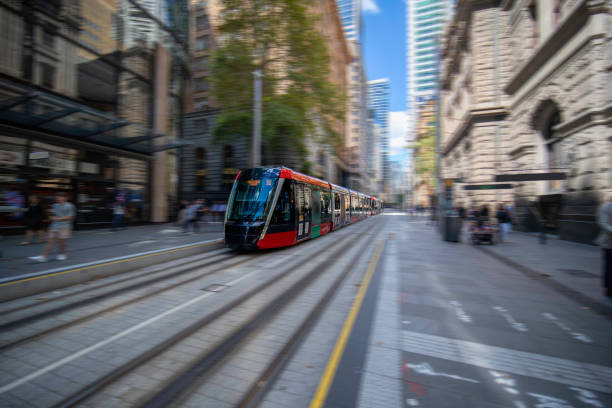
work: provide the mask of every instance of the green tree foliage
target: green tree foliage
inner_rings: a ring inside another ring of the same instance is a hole
[[[302,157],[306,154],[305,135],[319,135],[317,142],[335,145],[341,141],[341,136],[335,132],[332,125],[335,120],[344,120],[345,98],[329,79],[329,57],[324,40],[314,27],[318,17],[311,13],[312,0],[225,0],[220,28],[220,45],[213,55],[212,68],[213,96],[222,109],[213,132],[216,141],[223,142],[251,136],[253,121],[253,72],[260,69],[263,74],[262,140],[268,151],[275,151],[289,143]]]
[[[420,180],[426,182],[431,188],[435,188],[435,137],[436,129],[434,124],[428,127],[425,136],[420,138],[417,142],[410,147],[414,148],[415,160],[415,167],[416,173],[419,177]]]

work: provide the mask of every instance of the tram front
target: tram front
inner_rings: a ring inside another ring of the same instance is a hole
[[[280,172],[279,168],[251,168],[243,171],[239,174],[234,183],[228,202],[225,218],[225,244],[232,249],[256,249],[258,241],[264,231],[268,215],[273,205]]]

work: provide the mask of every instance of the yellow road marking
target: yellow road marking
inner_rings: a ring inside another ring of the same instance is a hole
[[[365,276],[361,283],[359,291],[356,297],[337,341],[331,355],[313,398],[309,406],[311,408],[319,408],[323,406],[330,388],[342,355],[364,298],[375,270],[383,249],[385,241],[381,240],[376,248],[368,266]]]
[[[7,286],[34,280],[51,277],[58,276],[65,274],[86,270],[96,268],[102,266],[111,265],[124,262],[147,258],[153,256],[162,255],[174,252],[192,248],[200,246],[205,246],[220,242],[218,241],[205,242],[207,243],[193,245],[186,247],[169,250],[140,256],[117,260],[109,262],[99,264],[89,265],[84,267],[72,269],[55,273],[42,275],[20,280],[2,283],[0,287]]]

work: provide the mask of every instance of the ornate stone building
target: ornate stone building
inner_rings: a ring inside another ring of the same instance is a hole
[[[441,99],[443,120],[443,173],[445,177],[462,177],[466,184],[492,184],[496,175],[559,173],[565,174],[565,180],[513,181],[510,190],[486,190],[471,192],[457,189],[458,195],[474,204],[512,201],[515,206],[515,220],[519,229],[534,229],[537,212],[544,218],[547,230],[565,239],[591,243],[597,232],[595,214],[605,191],[610,190],[612,183],[610,164],[612,160],[611,130],[612,96],[610,89],[610,4],[603,0],[506,0],[502,1],[458,1],[456,15],[447,29],[443,55],[443,90]]]

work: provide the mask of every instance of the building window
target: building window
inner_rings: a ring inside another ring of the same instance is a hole
[[[196,49],[197,51],[201,51],[209,48],[209,37],[207,36],[201,36],[196,39]]]
[[[49,28],[45,27],[42,31],[42,41],[43,45],[50,48],[54,48],[55,44],[55,34],[53,30]]]
[[[200,78],[196,79],[196,91],[200,92],[207,91],[208,89],[208,81],[204,78]]]
[[[208,17],[206,16],[200,16],[196,18],[196,29],[199,30],[204,30],[209,28],[209,24]]]
[[[194,122],[194,133],[197,134],[204,134],[206,133],[208,128],[208,124],[207,119],[199,119]]]
[[[206,152],[204,148],[200,147],[195,150],[195,160],[196,178],[195,187],[196,191],[204,191],[206,183],[206,176],[207,172],[206,165]]]
[[[223,149],[223,190],[228,193],[231,189],[236,175],[238,170],[234,168],[234,163],[233,148],[229,145],[225,145]]]
[[[48,88],[52,88],[54,87],[54,83],[55,69],[54,67],[50,65],[45,63],[41,63],[40,65],[41,73],[41,85]]]
[[[199,57],[195,59],[194,69],[197,71],[205,70],[208,66],[208,59],[205,57]]]
[[[199,98],[195,100],[194,106],[196,110],[203,110],[207,108],[208,106],[208,100],[204,98]]]

